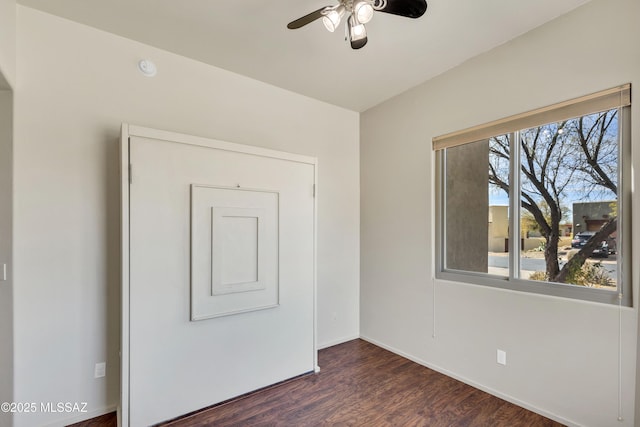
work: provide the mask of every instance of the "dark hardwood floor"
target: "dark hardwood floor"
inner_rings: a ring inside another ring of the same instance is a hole
[[[319,363],[322,369],[319,374],[313,374],[280,384],[163,424],[162,427],[239,426],[384,426],[402,427],[406,426],[461,427],[478,426],[503,427],[562,426],[560,424],[429,369],[362,340],[355,340],[319,351]],[[105,427],[109,424],[81,424],[76,427]]]
[[[197,413],[165,424],[164,427],[227,426],[318,426],[322,425],[361,426],[510,426],[561,426],[555,422],[422,366],[362,340],[355,340],[319,351],[320,373],[300,378]]]
[[[97,417],[93,418],[89,420],[77,423],[67,426],[68,427],[117,427],[117,416],[115,412],[107,414]]]

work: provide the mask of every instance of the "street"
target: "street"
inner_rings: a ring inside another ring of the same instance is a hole
[[[508,261],[508,253],[489,253],[489,272],[493,274],[507,275]],[[525,273],[529,273],[537,271],[545,271],[545,262],[544,258],[535,258],[523,257],[521,260],[521,270]],[[609,258],[589,258],[587,262],[600,262],[607,271],[613,280],[617,280],[617,266],[616,255],[610,255]],[[566,259],[561,257],[560,268],[566,263]]]

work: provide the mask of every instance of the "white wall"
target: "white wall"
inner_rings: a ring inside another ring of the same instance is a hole
[[[359,333],[358,294],[359,272],[359,114],[345,110],[154,48],[20,6],[18,10],[18,77],[15,101],[15,400],[31,402],[88,401],[91,413],[80,416],[86,418],[115,406],[118,395],[119,301],[119,249],[118,140],[120,123],[124,122],[319,157],[318,279],[319,345],[355,338]],[[32,426],[67,421],[71,414],[17,415],[15,426]],[[151,58],[159,68],[156,78],[143,77],[136,69],[138,59]],[[93,379],[94,363],[107,360],[107,378]]]
[[[15,79],[16,63],[16,4],[15,0],[0,0],[0,75],[3,75],[5,82],[0,76],[0,90],[5,89],[9,86],[13,86]]]
[[[622,84],[632,82],[635,101],[640,93],[640,57],[638,53],[640,3],[636,0],[594,0],[575,11],[480,56],[362,114],[361,119],[361,335],[464,380],[570,424],[590,426],[634,426],[634,401],[636,370],[637,309],[622,309],[622,403],[624,422],[618,422],[618,308],[611,306],[441,281],[433,285],[434,229],[434,157],[430,147],[432,137]],[[633,139],[640,139],[640,106],[633,106]],[[640,250],[640,227],[633,227],[634,261]],[[508,351],[506,368],[496,364],[496,348]],[[633,272],[634,302],[637,307],[639,267]],[[635,197],[633,223],[640,223],[640,201]],[[640,168],[640,150],[634,150],[633,165]],[[640,182],[636,173],[635,189]]]
[[[7,267],[7,275],[6,280],[0,275],[0,344],[0,398],[0,402],[13,402],[13,310],[12,277],[12,174],[13,158],[12,154],[13,114],[13,96],[10,90],[0,90],[0,274],[2,274],[2,267],[4,263]],[[11,425],[12,417],[11,413],[0,412],[0,426]]]
[[[12,266],[12,174],[13,158],[12,154],[13,136],[13,95],[11,90],[13,86],[15,74],[16,10],[15,0],[0,0],[0,268],[7,263],[8,275],[6,282],[0,279],[0,344],[0,402],[13,402],[13,311]],[[12,421],[12,414],[0,412],[0,426],[11,425]]]

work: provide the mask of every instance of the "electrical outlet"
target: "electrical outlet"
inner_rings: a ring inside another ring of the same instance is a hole
[[[502,350],[498,349],[497,350],[497,363],[501,365],[505,365],[506,367],[506,352]]]
[[[100,362],[95,364],[94,375],[95,378],[100,378],[105,376],[106,374],[106,362]]]

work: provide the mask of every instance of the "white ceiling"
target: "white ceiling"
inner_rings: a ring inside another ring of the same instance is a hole
[[[337,4],[336,0],[274,0],[269,2],[254,0],[18,0],[23,4],[232,71],[283,88],[356,111],[363,111],[451,68],[470,58],[501,44],[589,1],[581,0],[428,0],[429,6],[425,16],[415,20],[378,12],[367,26],[369,42],[364,48],[354,51],[344,39],[344,31],[327,32],[319,20],[297,30],[287,30],[286,23],[326,5]]]

